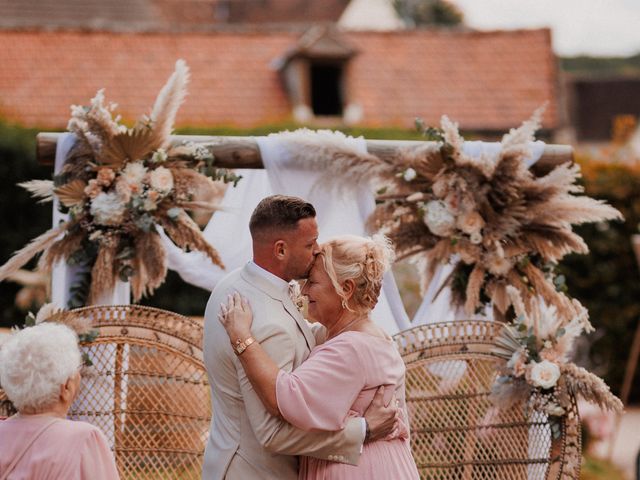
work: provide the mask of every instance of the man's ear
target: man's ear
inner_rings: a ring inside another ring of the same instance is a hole
[[[274,244],[274,256],[279,260],[283,260],[286,256],[288,252],[287,245],[285,241],[283,240],[277,240]]]

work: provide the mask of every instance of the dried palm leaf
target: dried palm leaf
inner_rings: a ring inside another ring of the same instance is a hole
[[[500,357],[506,360],[509,360],[515,352],[522,349],[522,345],[520,342],[512,325],[506,324],[502,326],[502,327],[498,335],[494,339],[494,343],[491,348],[491,352]]]
[[[25,265],[34,256],[50,247],[56,240],[68,227],[69,223],[63,223],[49,230],[43,234],[37,237],[24,247],[14,253],[12,257],[0,268],[0,281],[2,281]]]
[[[141,125],[117,134],[111,140],[101,151],[97,160],[100,164],[108,166],[115,169],[121,168],[125,163],[142,159],[158,148],[154,140],[154,134],[153,130],[146,126]]]
[[[25,189],[30,193],[32,197],[39,199],[38,203],[45,203],[49,202],[53,200],[54,189],[54,185],[53,181],[49,180],[32,180],[27,182],[18,183],[18,187],[19,186]]]
[[[54,189],[54,193],[62,204],[68,207],[80,204],[84,201],[86,196],[84,191],[87,185],[87,183],[79,179],[75,179],[70,182],[65,184],[60,187]]]

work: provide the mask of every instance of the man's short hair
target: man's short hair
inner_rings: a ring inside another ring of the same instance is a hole
[[[280,195],[272,195],[261,200],[254,210],[249,223],[249,227],[251,234],[254,239],[264,235],[269,232],[285,231],[295,229],[299,221],[306,218],[315,218],[316,212],[314,206],[300,198],[296,197]]]

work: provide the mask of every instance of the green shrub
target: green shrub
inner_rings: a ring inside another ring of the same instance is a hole
[[[50,205],[43,206],[36,203],[26,191],[15,184],[32,179],[51,179],[52,168],[38,165],[35,156],[35,137],[38,130],[26,129],[0,121],[0,217],[2,221],[0,232],[0,263],[6,262],[13,252],[21,248],[31,239],[39,235],[51,227],[52,213]],[[14,306],[14,298],[20,287],[13,282],[0,282],[0,327],[8,327],[23,321],[25,315]]]

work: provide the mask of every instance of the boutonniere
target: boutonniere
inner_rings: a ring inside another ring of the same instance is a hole
[[[292,280],[289,284],[288,292],[290,298],[299,311],[303,311],[305,303],[305,296],[301,292],[301,286],[296,280]]]

